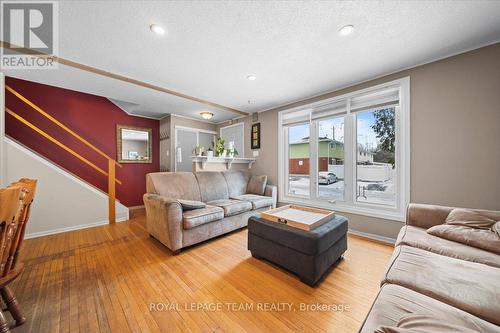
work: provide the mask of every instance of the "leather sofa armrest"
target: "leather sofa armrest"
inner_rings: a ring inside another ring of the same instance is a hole
[[[148,233],[166,246],[172,251],[176,251],[182,248],[182,208],[179,202],[173,199],[164,197],[156,194],[147,193],[143,196],[146,212],[146,223]]]
[[[277,187],[273,185],[266,185],[264,195],[267,196],[272,197],[273,201],[273,208],[276,208],[277,202]]]
[[[407,208],[406,221],[406,225],[419,227],[427,229],[433,226],[445,223],[445,221],[448,215],[453,208],[454,207],[448,207],[435,205],[421,204],[410,203]]]

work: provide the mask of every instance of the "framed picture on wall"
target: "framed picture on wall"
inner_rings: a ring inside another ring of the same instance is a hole
[[[251,133],[250,137],[251,141],[251,149],[260,149],[260,123],[255,123],[257,124],[252,124],[251,129]]]

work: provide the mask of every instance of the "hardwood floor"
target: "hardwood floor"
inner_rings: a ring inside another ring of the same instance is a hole
[[[256,332],[357,332],[379,289],[379,282],[392,253],[392,247],[356,237],[349,237],[348,250],[345,256],[315,289],[302,283],[294,276],[266,262],[252,258],[247,248],[247,230],[241,230],[188,249],[173,257],[167,248],[147,235],[144,216],[138,216],[127,222],[39,238],[26,241],[22,256],[26,269],[22,275],[12,286],[28,319],[24,325],[14,329],[13,332]],[[312,307],[318,303],[330,305],[330,309],[343,305],[349,307],[344,311],[313,311]],[[308,311],[301,310],[301,303],[309,305]],[[205,310],[196,310],[196,306],[204,306]]]

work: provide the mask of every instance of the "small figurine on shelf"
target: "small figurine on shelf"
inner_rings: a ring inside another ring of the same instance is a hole
[[[193,152],[194,156],[202,156],[202,155],[204,151],[204,147],[198,145],[194,147]]]
[[[238,151],[234,148],[234,141],[230,141],[228,145],[228,149],[227,151],[228,157],[234,157],[239,155]]]

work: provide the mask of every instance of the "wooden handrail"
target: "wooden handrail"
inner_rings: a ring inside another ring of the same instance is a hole
[[[92,149],[104,157],[109,160],[114,160],[116,165],[122,168],[122,165],[117,162],[112,158],[102,151],[83,138],[65,125],[60,122],[49,114],[39,107],[26,98],[21,94],[6,84],[6,89],[28,105],[34,109],[48,119],[72,135]]]
[[[10,109],[6,107],[5,110],[9,114],[27,126],[47,139],[60,147],[90,166],[97,171],[101,173],[106,176],[109,176],[108,172],[100,168],[76,152],[48,134],[31,123],[14,112]],[[121,180],[115,179],[116,183],[122,184]],[[115,161],[108,157],[108,161]],[[114,174],[113,176],[114,179]],[[114,173],[114,169],[113,172]]]

